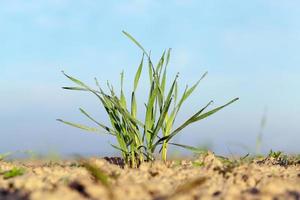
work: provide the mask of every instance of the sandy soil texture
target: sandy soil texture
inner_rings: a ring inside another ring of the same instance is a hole
[[[213,153],[209,153],[194,160],[187,161],[183,160],[166,163],[159,162],[142,164],[139,169],[131,169],[127,167],[121,168],[120,166],[109,163],[106,159],[90,158],[89,162],[101,169],[107,176],[108,180],[108,184],[95,180],[95,177],[80,163],[76,161],[47,162],[43,161],[16,161],[10,162],[0,161],[0,199],[27,200],[88,200],[106,200],[110,199],[117,200],[163,200],[176,199],[195,200],[199,199],[203,200],[208,199],[246,199],[295,200],[300,199],[300,162],[281,158],[275,158],[269,157],[265,158],[248,160],[244,159],[232,160],[216,157]],[[25,174],[9,178],[4,178],[4,174],[15,167],[25,169]]]

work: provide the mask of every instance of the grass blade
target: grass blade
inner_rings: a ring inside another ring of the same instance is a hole
[[[124,72],[122,72],[121,75],[121,89],[120,100],[120,104],[125,110],[127,108],[125,94],[124,96],[123,88],[124,76]]]
[[[61,119],[57,119],[57,121],[61,122],[68,125],[81,129],[86,131],[95,132],[99,132],[99,130],[95,128],[90,127],[83,125],[79,124],[66,121],[65,121]]]
[[[191,117],[187,120],[180,126],[176,129],[169,135],[167,135],[161,138],[156,142],[154,146],[155,146],[154,148],[158,145],[164,141],[166,141],[167,142],[179,132],[186,127],[191,123],[193,122],[191,121],[195,118],[200,114],[210,105],[211,105],[212,101],[209,102],[209,103],[197,112]]]
[[[62,87],[62,89],[71,90],[84,91],[89,91],[87,89],[79,87]]]
[[[169,48],[167,54],[166,62],[165,67],[168,66],[170,58],[171,52],[171,50],[173,49]]]
[[[92,121],[94,122],[102,128],[106,130],[109,134],[114,135],[116,135],[112,132],[114,132],[112,129],[100,123],[90,116],[86,111],[81,108],[79,108],[80,112],[82,113],[88,118]]]
[[[138,84],[141,74],[143,66],[144,54],[143,54],[141,62],[135,75],[134,82],[134,89],[133,90],[135,91],[138,85]]]
[[[240,99],[238,98],[236,98],[232,100],[226,104],[222,106],[218,107],[217,108],[212,110],[197,117],[193,122],[195,122],[203,119],[217,112],[231,104]]]
[[[131,116],[132,114],[133,118],[136,118],[137,110],[137,105],[135,96],[135,92],[132,92],[131,103]]]
[[[149,57],[148,53],[147,53],[143,47],[135,38],[125,31],[124,30],[122,31],[123,33],[124,34],[134,43],[140,48],[147,57]]]
[[[173,137],[180,131],[184,128],[192,123],[196,122],[205,118],[217,112],[231,104],[239,99],[240,98],[235,98],[226,104],[216,108],[210,111],[203,114],[200,114],[213,102],[211,102],[208,104],[194,115],[181,126],[171,133],[168,139],[166,140],[168,141]]]
[[[206,74],[207,76],[207,72],[205,72],[202,76],[191,88],[187,90],[184,96],[183,101],[185,101],[197,87],[202,79],[205,78]]]

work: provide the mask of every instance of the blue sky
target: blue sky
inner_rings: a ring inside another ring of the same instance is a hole
[[[124,69],[126,89],[130,90],[133,75],[140,60],[141,52],[120,32],[125,29],[137,38],[147,50],[152,50],[153,57],[157,59],[163,50],[169,47],[173,48],[170,66],[171,76],[180,71],[180,83],[184,86],[195,82],[207,70],[209,74],[185,106],[177,122],[181,121],[210,100],[215,100],[215,107],[235,97],[241,97],[238,102],[210,118],[188,128],[176,139],[182,143],[197,145],[210,143],[217,153],[242,153],[246,150],[239,146],[246,145],[253,149],[264,110],[267,107],[267,122],[263,135],[264,152],[270,149],[299,152],[300,148],[297,142],[300,138],[299,116],[300,110],[299,78],[300,70],[300,1],[279,1],[266,0],[240,1],[217,1],[173,0],[165,1],[151,0],[111,1],[91,1],[52,0],[38,1],[5,0],[0,2],[0,85],[1,109],[0,116],[1,123],[0,132],[0,152],[19,150],[31,150],[39,152],[55,151],[64,154],[77,153],[110,154],[111,150],[109,142],[113,143],[114,139],[87,133],[65,126],[55,121],[58,117],[84,123],[89,123],[78,111],[78,107],[84,107],[104,122],[107,122],[105,114],[95,98],[87,94],[64,91],[59,87],[71,84],[62,76],[60,71],[64,70],[86,82],[92,84],[96,75],[103,84],[107,80],[118,84],[120,72]],[[141,99],[146,85],[141,84],[139,90]]]

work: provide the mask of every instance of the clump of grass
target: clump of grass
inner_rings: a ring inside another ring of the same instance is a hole
[[[172,143],[171,139],[187,126],[210,116],[239,99],[236,98],[221,106],[206,112],[207,108],[213,103],[211,101],[201,108],[177,128],[172,127],[183,104],[194,91],[207,73],[204,73],[198,81],[191,87],[186,87],[182,95],[178,95],[178,73],[174,79],[170,87],[166,88],[167,78],[167,70],[171,53],[171,49],[164,51],[157,64],[153,64],[149,53],[127,32],[122,31],[128,38],[141,49],[143,54],[141,60],[134,78],[133,87],[131,94],[131,98],[129,101],[125,97],[123,86],[124,78],[124,72],[121,73],[121,89],[118,95],[112,85],[107,82],[108,92],[105,92],[99,84],[98,80],[95,78],[96,89],[92,88],[81,81],[63,72],[63,74],[78,86],[72,87],[63,87],[63,89],[81,91],[87,91],[95,95],[104,107],[110,120],[111,127],[107,126],[93,118],[88,112],[81,108],[79,109],[81,113],[96,124],[99,128],[104,129],[105,133],[115,136],[119,145],[111,145],[121,152],[126,163],[133,167],[137,167],[141,162],[154,160],[154,155],[158,148],[163,160],[167,161],[167,151],[169,145],[175,145],[198,153],[200,149],[186,145]],[[150,85],[148,93],[148,99],[145,105],[145,117],[141,120],[137,118],[137,111],[138,113],[136,94],[142,71],[146,62],[148,70]],[[59,119],[57,120],[77,128],[93,132],[99,132],[98,128],[83,125]]]
[[[283,156],[285,157],[285,156],[282,151],[276,151],[270,150],[269,155],[268,153],[268,158],[271,158],[278,159]]]
[[[14,167],[10,170],[6,171],[1,174],[3,174],[3,178],[5,179],[9,179],[17,176],[21,176],[25,173],[25,169],[16,167]]]
[[[300,159],[299,156],[295,155],[288,155],[281,151],[276,151],[270,150],[269,154],[263,159],[262,159],[256,162],[259,164],[269,164],[278,165],[286,167],[290,165],[297,165],[300,163]]]
[[[251,154],[247,154],[242,157],[238,158],[229,158],[221,156],[215,156],[222,162],[222,166],[221,167],[219,166],[215,167],[214,170],[221,174],[225,177],[226,177],[228,173],[232,173],[235,168],[241,166],[243,164],[252,162],[254,158],[251,158],[249,155]]]
[[[293,162],[291,158],[287,155],[285,154],[281,151],[277,151],[277,152],[272,150],[271,149],[267,158],[273,158],[276,162],[273,164],[278,164],[282,166],[285,166],[293,164]]]

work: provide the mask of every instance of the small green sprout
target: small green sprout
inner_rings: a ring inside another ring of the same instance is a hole
[[[175,145],[198,153],[203,151],[187,145],[172,143],[171,140],[186,127],[210,116],[238,100],[238,97],[221,106],[208,111],[205,110],[213,103],[211,101],[201,108],[193,115],[176,128],[174,128],[174,123],[183,104],[187,99],[195,90],[201,81],[207,74],[207,72],[203,74],[197,82],[191,87],[187,86],[181,96],[178,95],[178,73],[171,83],[171,87],[167,88],[167,70],[171,53],[171,49],[164,51],[157,64],[153,64],[149,53],[128,33],[124,31],[122,32],[136,45],[142,50],[142,57],[134,78],[133,87],[130,100],[126,100],[123,87],[124,77],[124,72],[121,73],[121,88],[118,95],[111,84],[107,82],[108,92],[105,92],[99,84],[98,80],[95,78],[96,89],[92,88],[81,81],[63,72],[63,74],[78,86],[67,87],[63,87],[63,89],[79,91],[86,91],[95,95],[105,109],[111,123],[111,127],[107,126],[93,118],[88,112],[81,108],[78,110],[100,128],[91,127],[58,119],[58,121],[77,128],[92,132],[100,132],[99,128],[104,130],[106,134],[112,135],[116,138],[118,145],[111,145],[121,152],[124,159],[127,164],[134,168],[139,166],[142,162],[154,160],[154,156],[158,149],[163,161],[167,161],[167,151],[169,145]],[[136,95],[141,74],[146,62],[148,70],[150,84],[148,94],[148,99],[145,105],[145,117],[141,120],[137,118],[138,109]]]
[[[3,178],[5,179],[9,179],[17,176],[21,176],[25,173],[25,169],[16,167],[12,168],[11,170],[4,172],[3,173]]]
[[[109,176],[100,168],[96,165],[89,161],[85,160],[81,160],[81,163],[83,166],[89,173],[94,179],[96,182],[100,182],[106,189],[108,193],[109,199],[110,199],[114,200],[115,198],[111,185],[109,180]]]
[[[192,163],[193,168],[194,167],[200,167],[204,166],[204,162],[194,161]]]
[[[107,187],[111,186],[109,184],[108,178],[109,179],[108,175],[106,175],[106,173],[101,169],[94,164],[90,162],[86,161],[81,161],[81,162],[83,166],[90,174],[95,180],[96,181],[97,181],[101,183],[106,187]]]
[[[271,161],[272,164],[277,165],[284,166],[293,165],[298,163],[297,158],[294,156],[289,156],[285,154],[281,151],[276,151],[270,150],[270,151],[267,157],[262,160],[260,160],[256,163],[262,164],[267,163]]]
[[[282,153],[281,151],[276,151],[270,150],[268,157],[275,158],[275,159],[279,158]]]

